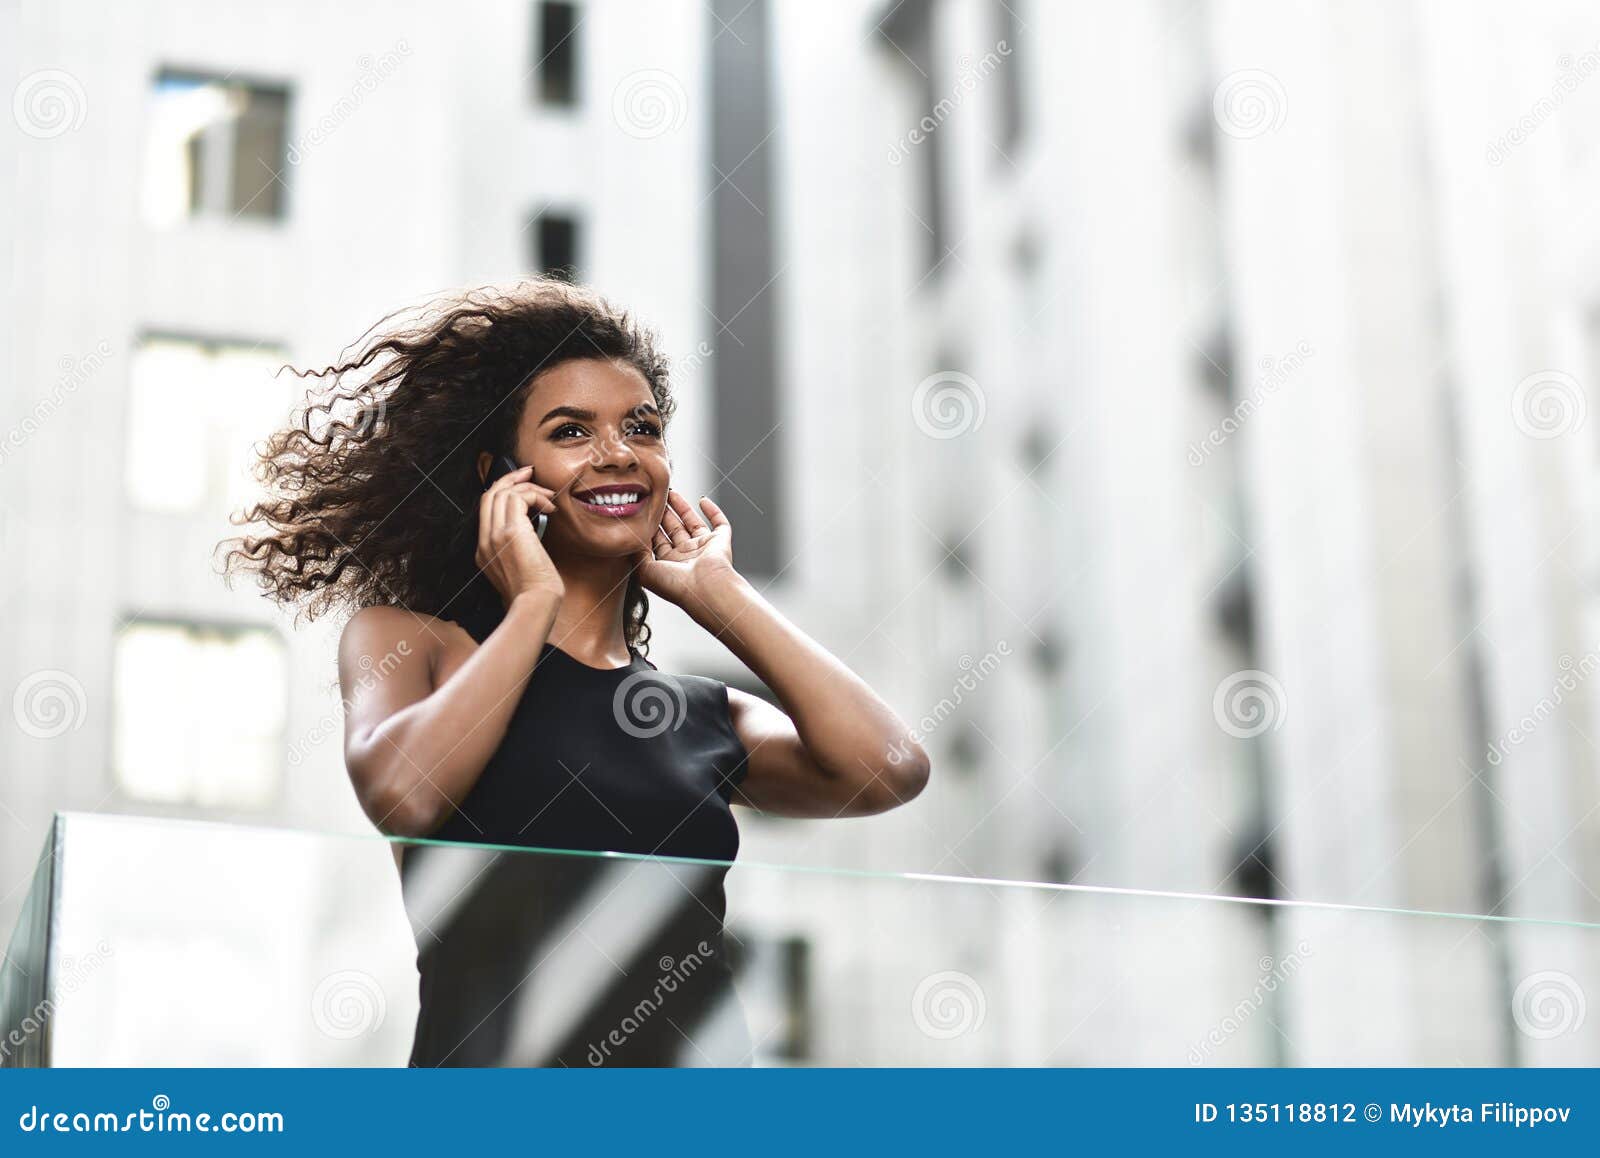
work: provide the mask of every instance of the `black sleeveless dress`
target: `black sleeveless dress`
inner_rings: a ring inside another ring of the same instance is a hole
[[[574,1066],[749,1065],[751,1042],[733,985],[738,944],[725,933],[724,864],[575,855],[578,850],[732,862],[740,841],[729,798],[747,770],[747,754],[732,727],[725,684],[707,677],[664,674],[636,651],[622,669],[594,669],[547,642],[500,744],[466,798],[426,843],[405,845],[400,884],[417,942],[421,1005],[410,1061],[411,1066]],[[503,619],[504,607],[482,603],[456,620],[481,644]],[[569,850],[525,853],[466,844]]]

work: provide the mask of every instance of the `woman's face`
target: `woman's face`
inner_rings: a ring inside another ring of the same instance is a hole
[[[555,491],[555,510],[543,541],[552,554],[626,556],[649,550],[667,504],[670,467],[660,419],[648,383],[639,371],[626,363],[595,358],[563,362],[538,376],[531,385],[516,438],[517,462],[532,466],[533,482]]]

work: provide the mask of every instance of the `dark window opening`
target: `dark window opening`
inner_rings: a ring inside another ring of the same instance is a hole
[[[543,2],[538,5],[534,48],[536,97],[542,105],[559,107],[572,107],[578,105],[578,13],[576,4],[563,2]]]
[[[1024,90],[1018,49],[1023,30],[1021,18],[1015,8],[1025,0],[994,0],[997,31],[996,53],[1000,56],[999,125],[1000,149],[1008,160],[1016,160],[1012,154],[1026,130]]]
[[[931,0],[901,0],[878,27],[879,34],[890,46],[890,55],[905,67],[916,90],[917,122],[908,128],[906,136],[895,145],[897,158],[911,156],[918,172],[919,200],[916,226],[923,237],[924,284],[933,283],[941,272],[949,255],[946,194],[942,184],[943,162],[943,134],[936,113],[950,101],[936,85]]]
[[[555,213],[542,213],[533,222],[533,245],[532,264],[537,271],[545,275],[572,281],[580,280],[580,224],[574,216]]]
[[[1211,334],[1203,347],[1197,348],[1195,358],[1196,372],[1202,382],[1222,399],[1231,400],[1234,395],[1234,353],[1231,335],[1226,328],[1220,328]]]

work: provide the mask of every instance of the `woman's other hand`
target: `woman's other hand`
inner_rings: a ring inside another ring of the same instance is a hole
[[[724,512],[709,498],[699,500],[705,518],[679,493],[669,490],[668,505],[654,537],[652,553],[642,557],[637,574],[645,589],[679,606],[695,617],[723,588],[741,581],[732,561],[732,527]]]

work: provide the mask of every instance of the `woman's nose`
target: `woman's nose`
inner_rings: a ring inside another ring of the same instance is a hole
[[[594,453],[594,463],[595,467],[610,466],[623,467],[637,463],[637,456],[625,437],[618,433],[612,433],[602,437]]]

